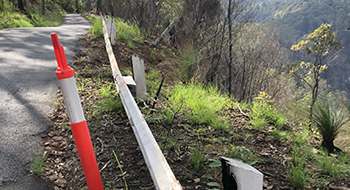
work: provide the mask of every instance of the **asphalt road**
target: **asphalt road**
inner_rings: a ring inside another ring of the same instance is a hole
[[[58,82],[55,75],[57,65],[51,41],[50,33],[54,32],[57,33],[61,44],[64,46],[68,63],[72,61],[77,41],[88,30],[89,26],[88,22],[78,15],[66,15],[64,18],[64,24],[58,27],[46,27],[28,28],[6,29],[0,30],[0,190],[46,190],[53,189],[52,184],[35,177],[29,175],[28,173],[33,156],[40,154],[43,150],[41,136],[52,124],[48,118],[53,109],[55,94],[58,88]]]

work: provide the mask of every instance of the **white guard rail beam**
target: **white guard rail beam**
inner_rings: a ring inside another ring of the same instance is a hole
[[[118,67],[109,38],[105,21],[102,19],[103,24],[104,40],[105,38],[106,48],[110,62],[114,78],[118,93],[122,101],[124,107],[137,140],[150,173],[157,190],[182,190],[182,187],[175,177],[159,147],[141,112],[138,107],[133,97],[126,84]]]

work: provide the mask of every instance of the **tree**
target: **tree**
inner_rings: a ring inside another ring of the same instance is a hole
[[[292,45],[291,50],[297,51],[302,50],[310,61],[295,62],[291,69],[291,73],[295,74],[302,80],[311,88],[312,94],[312,98],[310,106],[310,121],[313,116],[313,108],[316,101],[318,97],[319,89],[319,84],[321,77],[325,70],[331,66],[334,59],[330,59],[336,57],[335,54],[342,49],[341,41],[336,40],[336,34],[331,30],[331,26],[328,24],[322,24],[321,26],[307,36],[306,40],[301,40],[297,45]]]

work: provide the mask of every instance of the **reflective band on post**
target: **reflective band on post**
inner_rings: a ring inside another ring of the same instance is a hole
[[[79,96],[77,90],[77,89],[74,76],[70,78],[64,79],[60,79],[59,82],[61,89],[68,114],[71,123],[76,123],[81,122],[85,120]]]
[[[64,52],[63,46],[59,44],[58,38],[56,33],[52,33],[51,36],[55,54],[58,63],[58,67],[56,71],[56,76],[59,80],[59,82],[69,117],[70,121],[71,128],[78,152],[86,180],[89,190],[103,190],[103,186],[99,171],[92,144],[86,120],[85,120],[76,85],[74,77],[74,72],[72,68],[68,66]]]

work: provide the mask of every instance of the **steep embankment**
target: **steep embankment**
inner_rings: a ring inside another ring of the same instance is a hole
[[[240,103],[220,93],[213,87],[207,87],[197,84],[179,84],[176,79],[179,75],[177,64],[178,60],[170,48],[162,45],[158,48],[150,48],[150,43],[153,39],[128,42],[119,41],[112,47],[123,75],[131,74],[130,61],[130,56],[135,54],[145,59],[149,100],[137,102],[175,175],[185,189],[206,189],[221,185],[221,170],[216,159],[223,155],[238,159],[251,164],[264,174],[264,189],[293,189],[293,187],[304,187],[308,189],[332,189],[336,186],[350,186],[349,176],[340,169],[336,176],[323,171],[318,164],[321,159],[347,169],[350,163],[337,164],[344,158],[348,159],[346,155],[335,155],[331,158],[327,157],[319,148],[320,140],[318,133],[310,134],[301,126],[292,125],[287,122],[284,116],[274,109],[263,92],[254,104]],[[124,189],[125,185],[123,179],[124,177],[130,189],[155,189],[150,177],[136,140],[120,101],[116,92],[103,39],[85,35],[82,41],[86,48],[79,54],[71,65],[75,69],[78,89],[87,121],[105,189]],[[47,151],[46,170],[41,176],[52,181],[56,184],[56,189],[76,189],[87,188],[70,128],[62,97],[58,90],[55,113],[52,118],[54,125],[45,138],[45,149]],[[166,82],[162,89],[155,108],[151,108],[162,77],[160,73],[165,75]],[[113,150],[116,154],[124,173],[120,171]]]

